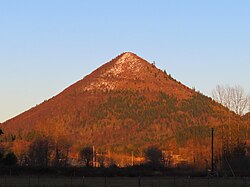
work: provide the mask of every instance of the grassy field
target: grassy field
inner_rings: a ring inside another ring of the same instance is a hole
[[[0,187],[61,187],[250,187],[250,178],[191,178],[185,177],[187,178],[181,177],[154,177],[132,178],[123,177],[125,178],[118,177],[108,178],[93,177],[89,178],[71,177],[33,177],[35,176],[29,177],[25,176],[15,177],[8,177],[2,176],[0,179]]]

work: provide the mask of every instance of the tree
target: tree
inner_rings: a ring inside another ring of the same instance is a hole
[[[53,166],[59,167],[57,166],[66,166],[68,162],[68,157],[69,153],[70,143],[65,139],[61,138],[55,142],[54,143],[53,147],[54,151],[53,152],[53,164],[52,162]]]
[[[49,144],[50,142],[48,138],[44,137],[43,137],[35,140],[30,146],[29,152],[29,156],[30,164],[33,166],[38,166],[47,167],[49,162],[50,156],[49,152],[50,154]]]
[[[4,165],[11,166],[12,166],[16,165],[17,161],[17,159],[16,155],[12,152],[11,152],[7,154],[3,160]]]
[[[233,87],[229,86],[217,85],[215,89],[212,91],[212,95],[215,101],[216,101],[226,107],[230,110],[241,116],[245,113],[249,103],[249,97],[247,96],[246,95],[243,88],[242,87],[237,85]]]
[[[145,150],[144,155],[145,153],[145,158],[150,165],[154,167],[157,167],[161,165],[162,163],[162,152],[159,148],[155,146],[150,146],[152,147],[149,147]]]
[[[4,150],[3,148],[0,148],[0,164],[3,162]],[[0,137],[3,133],[4,134],[1,128],[0,130]],[[1,147],[2,147],[2,146],[1,145]]]
[[[0,135],[4,134],[1,128],[0,131]]]
[[[105,165],[105,159],[106,161],[104,154],[102,153],[98,155],[97,156],[97,161],[98,161],[101,168],[103,168]]]
[[[3,162],[4,156],[4,149],[0,149],[0,164],[4,163]]]
[[[84,163],[86,167],[92,166],[90,164],[93,158],[93,149],[90,147],[84,147],[80,152],[80,157]]]
[[[248,113],[250,113],[250,95],[248,95]]]
[[[241,116],[245,113],[248,106],[248,97],[245,95],[244,90],[243,88],[239,86],[235,86],[232,90],[232,101],[233,111],[235,111],[235,113]]]
[[[250,158],[248,154],[247,153],[247,149],[249,149],[245,143],[240,143],[230,152],[224,152],[222,156],[222,169],[225,171],[231,171],[231,174],[234,175],[239,176],[243,176],[249,173],[250,162]]]
[[[235,144],[233,139],[237,138],[237,142],[236,144],[239,145],[242,140],[241,129],[242,129],[241,125],[242,123],[241,121],[237,123],[237,129],[233,127],[233,125],[231,121],[231,116],[230,111],[232,111],[237,114],[237,115],[242,116],[247,112],[247,108],[249,104],[250,100],[249,101],[249,96],[246,95],[243,88],[242,87],[237,85],[232,87],[228,86],[218,85],[213,91],[212,93],[214,100],[218,102],[224,106],[229,109],[228,112],[228,118],[227,116],[228,122],[228,130],[226,136],[227,146],[227,150],[230,146],[232,149],[232,145]],[[235,130],[238,133],[234,133]],[[224,128],[223,126],[223,130],[224,132]]]

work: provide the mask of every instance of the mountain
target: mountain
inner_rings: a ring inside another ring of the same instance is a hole
[[[147,61],[130,52],[126,52],[118,56],[79,81],[72,85],[56,96],[25,112],[5,122],[1,126],[5,133],[2,139],[4,146],[12,150],[20,157],[29,153],[30,146],[37,138],[48,137],[58,149],[58,144],[67,145],[71,156],[75,155],[80,148],[86,146],[95,146],[96,150],[106,154],[111,152],[119,165],[125,165],[130,163],[130,157],[132,151],[136,157],[140,158],[143,154],[143,150],[152,145],[155,145],[162,149],[171,159],[172,164],[188,163],[205,166],[210,154],[210,135],[211,127],[215,128],[216,140],[220,142],[216,147],[217,155],[222,151],[228,131],[227,119],[230,115],[230,129],[237,124],[239,117],[228,110],[211,99],[177,81],[164,71],[157,68],[154,64]],[[232,136],[230,142],[234,141]],[[116,158],[115,155],[121,155]]]
[[[84,115],[91,113],[90,108],[97,108],[94,106],[89,106],[91,102],[98,105],[101,100],[117,92],[129,92],[134,93],[138,92],[142,93],[149,98],[156,98],[155,92],[161,92],[180,99],[186,99],[192,96],[194,92],[185,86],[177,82],[157,68],[143,59],[132,53],[128,52],[122,54],[105,64],[83,79],[74,84],[55,97],[10,120],[5,123],[4,127],[14,131],[20,128],[26,130],[27,126],[29,129],[34,129],[40,122],[47,121],[46,119],[53,118],[58,115],[67,114],[75,116],[80,113]],[[58,116],[58,118],[62,118],[64,116]],[[85,120],[89,119],[87,116]]]

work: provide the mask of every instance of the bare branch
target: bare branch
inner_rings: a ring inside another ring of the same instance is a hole
[[[246,96],[244,90],[241,86],[237,85],[233,87],[227,86],[219,85],[213,90],[212,95],[214,99],[215,100],[232,111],[239,115],[243,115],[246,111],[248,106],[249,110],[250,110],[249,97]]]

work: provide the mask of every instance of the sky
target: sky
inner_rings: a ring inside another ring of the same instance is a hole
[[[5,121],[56,95],[70,85],[81,79],[103,64],[125,51],[131,51],[151,62],[155,61],[158,68],[165,70],[178,80],[190,87],[194,87],[206,95],[211,97],[211,92],[218,84],[242,86],[248,95],[250,91],[250,11],[250,1],[246,0],[236,1],[232,0],[146,0],[26,0],[1,0],[0,5],[0,123]]]

